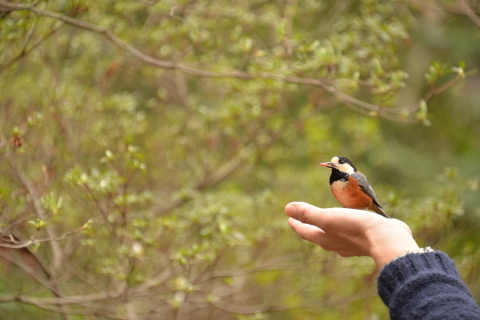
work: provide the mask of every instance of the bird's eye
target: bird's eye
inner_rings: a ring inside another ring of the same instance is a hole
[[[343,160],[339,160],[340,165],[341,164],[344,164],[344,161]]]

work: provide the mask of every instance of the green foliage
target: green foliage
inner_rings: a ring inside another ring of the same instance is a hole
[[[479,242],[476,235],[480,219],[478,195],[478,92],[472,70],[478,67],[478,50],[473,43],[463,43],[456,34],[464,32],[475,38],[469,18],[448,13],[434,19],[435,11],[422,8],[414,1],[181,1],[60,1],[0,2],[0,202],[2,239],[25,243],[31,239],[30,251],[7,249],[0,244],[2,302],[0,306],[5,318],[128,319],[358,319],[387,317],[388,311],[376,295],[374,265],[368,258],[342,259],[297,238],[288,227],[283,209],[289,201],[306,201],[322,207],[337,206],[328,188],[328,172],[316,165],[336,155],[347,155],[367,174],[388,213],[409,223],[419,243],[449,252],[458,262],[459,269],[477,298],[480,294],[480,278],[477,266]],[[444,48],[425,35],[433,27],[442,31]],[[466,79],[463,87],[453,85]]]

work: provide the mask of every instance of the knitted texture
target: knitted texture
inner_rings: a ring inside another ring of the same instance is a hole
[[[444,252],[411,253],[397,259],[386,265],[382,270],[378,279],[378,291],[381,298],[390,310],[391,320],[480,320],[480,309],[460,277],[453,261]]]

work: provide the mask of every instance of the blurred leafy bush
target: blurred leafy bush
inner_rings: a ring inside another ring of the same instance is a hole
[[[341,259],[297,238],[288,228],[282,208],[290,201],[306,201],[322,207],[337,206],[328,189],[328,172],[317,167],[318,163],[340,154],[348,156],[368,175],[388,212],[410,224],[419,242],[449,252],[457,261],[462,274],[476,296],[480,294],[478,262],[478,125],[480,115],[474,107],[478,93],[468,85],[479,80],[471,76],[463,87],[453,86],[474,72],[478,50],[460,41],[453,33],[472,29],[468,17],[454,11],[451,2],[439,2],[434,9],[413,1],[222,1],[77,1],[0,2],[0,154],[1,262],[0,307],[5,316],[20,319],[56,318],[73,319],[336,319],[380,319],[389,314],[376,295],[374,265],[366,258]],[[445,38],[452,48],[439,55],[438,43],[422,34],[446,20]],[[462,47],[463,56],[453,54]]]

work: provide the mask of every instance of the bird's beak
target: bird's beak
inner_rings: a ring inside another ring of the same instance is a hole
[[[330,168],[334,168],[337,166],[332,162],[328,162],[324,163],[320,163],[321,166],[324,166]]]

